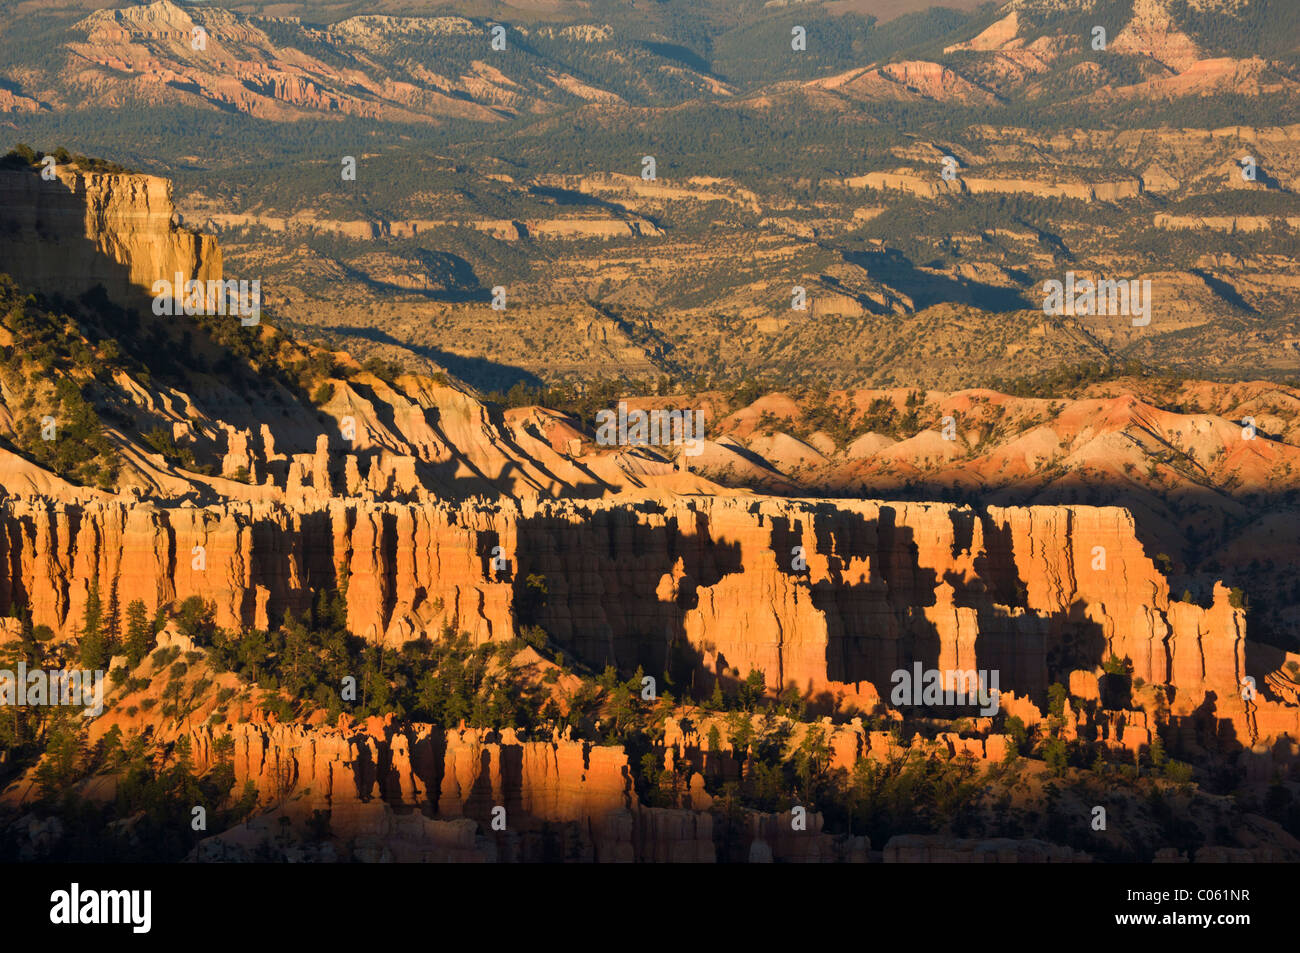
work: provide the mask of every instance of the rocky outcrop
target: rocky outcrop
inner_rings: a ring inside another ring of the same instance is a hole
[[[333,499],[321,505],[250,503],[202,507],[107,501],[67,504],[41,499],[8,499],[0,507],[0,609],[29,605],[34,621],[71,636],[82,617],[91,579],[122,606],[139,597],[150,608],[196,595],[215,603],[217,624],[230,628],[274,625],[286,611],[306,609],[314,591],[346,582],[348,625],[356,633],[394,645],[450,625],[480,641],[515,637],[520,625],[539,623],[558,646],[593,664],[660,671],[685,663],[702,679],[696,690],[707,691],[713,677],[740,679],[757,668],[773,689],[793,684],[810,698],[828,692],[889,695],[892,673],[920,661],[925,668],[997,670],[1001,690],[1042,699],[1050,682],[1097,667],[1112,654],[1131,660],[1135,678],[1177,686],[1177,710],[1187,714],[1205,704],[1238,708],[1245,667],[1245,617],[1221,585],[1210,608],[1170,601],[1167,582],[1141,548],[1131,515],[1117,508],[1053,507],[971,509],[938,504],[683,497],[660,502],[618,504],[570,501],[409,505]],[[545,580],[545,600],[524,597],[529,576]],[[1272,730],[1295,729],[1295,710],[1289,708]]]
[[[1005,178],[962,177],[966,187],[972,194],[991,193],[1021,193],[1044,197],[1058,197],[1076,199],[1082,201],[1103,201],[1112,202],[1135,197],[1141,193],[1142,181],[1136,177],[1103,182],[1044,182]]]
[[[154,281],[174,281],[177,272],[186,280],[218,280],[223,277],[221,255],[215,239],[177,226],[170,180],[143,174],[86,172],[73,165],[55,166],[55,179],[46,181],[37,169],[0,170],[0,207],[4,208],[5,229],[0,234],[0,271],[21,277],[25,288],[73,299],[101,284],[112,300],[123,306],[147,306]]]
[[[941,179],[937,166],[933,176],[910,169],[897,169],[890,172],[875,172],[842,180],[844,185],[886,191],[898,191],[927,198],[956,193],[983,194],[987,193],[1024,194],[1047,198],[1068,198],[1083,201],[1099,201],[1114,202],[1135,197],[1142,193],[1143,182],[1139,177],[1095,182],[1043,181],[1006,177],[960,175],[950,180]]]
[[[1133,7],[1133,18],[1114,39],[1109,48],[1114,51],[1124,53],[1145,54],[1175,72],[1183,72],[1204,56],[1196,43],[1185,33],[1176,27],[1165,0],[1135,0]]]
[[[45,108],[39,101],[7,89],[0,89],[0,113],[36,113]]]
[[[1013,8],[1006,16],[998,20],[972,39],[948,46],[944,49],[945,54],[957,51],[971,51],[986,52],[1023,46],[1023,41],[1018,40],[1020,29],[1019,12]]]
[[[1222,231],[1233,233],[1263,231],[1282,224],[1291,229],[1300,229],[1300,216],[1271,217],[1259,216],[1182,216],[1157,213],[1153,220],[1155,227],[1169,229],[1182,229]]]
[[[852,100],[865,101],[929,99],[939,101],[990,104],[996,101],[996,95],[962,75],[938,63],[926,61],[900,61],[876,67],[855,70],[806,83],[804,88],[810,91],[829,91]]]
[[[656,237],[663,234],[662,230],[644,218],[586,217],[537,218],[520,221],[509,219],[433,220],[331,220],[308,215],[278,216],[211,213],[200,216],[206,225],[217,230],[262,227],[274,232],[334,234],[353,239],[372,240],[423,236],[441,229],[472,228],[503,240],[516,241],[526,237],[563,239]]]
[[[251,780],[273,812],[204,842],[197,850],[198,859],[249,859],[257,845],[276,836],[279,816],[301,825],[321,813],[327,815],[332,848],[325,856],[318,845],[309,859],[326,860],[470,862],[568,860],[612,862],[714,862],[713,816],[700,810],[643,807],[636,801],[626,756],[620,746],[596,746],[556,736],[545,740],[520,740],[513,731],[443,730],[423,724],[403,728],[373,719],[363,727],[342,719],[338,727],[313,729],[292,725],[207,725],[189,732],[195,767],[202,772],[218,763],[215,739],[229,735],[235,743],[232,767],[238,787]],[[813,832],[803,839],[777,838],[781,859],[791,859],[805,845],[817,844],[808,860],[830,855],[832,838],[820,834],[820,815],[813,815]],[[777,829],[779,818],[753,814],[753,829]]]

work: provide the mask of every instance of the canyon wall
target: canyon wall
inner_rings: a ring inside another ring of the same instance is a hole
[[[276,625],[286,611],[306,609],[316,589],[346,584],[348,623],[354,633],[395,645],[451,625],[479,642],[513,638],[523,625],[540,624],[557,646],[597,667],[609,663],[656,673],[688,665],[698,692],[710,690],[712,672],[735,680],[758,668],[774,690],[793,683],[809,698],[829,691],[889,695],[891,673],[919,661],[927,668],[998,670],[1001,690],[1042,699],[1051,681],[1065,681],[1071,670],[1095,671],[1111,654],[1132,660],[1134,676],[1150,683],[1178,685],[1177,708],[1200,705],[1211,692],[1220,706],[1238,699],[1246,667],[1244,615],[1221,586],[1210,608],[1170,600],[1166,580],[1143,551],[1129,513],[1114,507],[971,508],[943,504],[682,497],[656,502],[557,501],[403,503],[340,499],[294,506],[265,502],[233,502],[205,507],[107,499],[74,504],[39,498],[9,498],[0,503],[0,611],[28,605],[34,621],[72,638],[81,622],[91,579],[106,603],[142,599],[149,609],[196,595],[215,603],[217,624],[231,628]]]
[[[20,278],[24,288],[73,300],[100,284],[112,300],[127,307],[145,303],[155,280],[173,281],[178,271],[184,279],[215,280],[222,278],[222,259],[216,239],[181,227],[173,221],[172,185],[168,179],[142,174],[86,172],[72,165],[55,166],[55,179],[46,181],[36,169],[0,170],[0,202],[7,228],[0,233],[0,270]]]
[[[275,814],[300,823],[317,811],[328,811],[330,833],[357,860],[485,862],[489,861],[716,862],[715,819],[706,809],[710,800],[698,781],[692,786],[693,802],[679,809],[641,805],[633,789],[631,770],[622,746],[595,746],[556,734],[544,740],[522,740],[514,731],[446,730],[427,725],[402,726],[377,719],[355,726],[345,717],[338,726],[311,728],[280,724],[205,726],[188,731],[196,768],[202,772],[220,763],[214,740],[228,733],[236,742],[230,763],[238,786],[251,779]],[[806,831],[792,831],[789,814],[744,813],[732,847],[740,857],[783,861],[867,860],[868,842],[862,837],[839,841],[822,831],[822,816],[811,812]],[[263,817],[200,844],[202,859],[235,859],[276,827]]]

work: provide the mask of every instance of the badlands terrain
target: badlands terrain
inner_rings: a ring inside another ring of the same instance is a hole
[[[328,4],[204,6],[14,5],[1,31],[0,118],[15,143],[0,169],[0,668],[104,670],[103,711],[11,702],[0,715],[0,856],[20,860],[896,862],[1282,861],[1300,859],[1300,335],[1297,326],[1296,18],[1261,0],[921,5],[663,5],[640,18],[602,5],[415,11],[391,3],[372,16]],[[1152,318],[1045,315],[1041,287],[1067,271],[1152,281]],[[259,280],[260,315],[159,314],[156,282]],[[700,413],[699,445],[604,440],[600,413],[625,408]],[[900,677],[978,671],[994,703],[897,691]],[[807,23],[807,60],[790,50],[791,25]],[[487,45],[495,22],[508,22],[506,51]],[[1107,26],[1107,50],[1089,46],[1095,23]]]
[[[358,354],[451,373],[486,391],[573,378],[665,375],[690,387],[760,375],[778,383],[956,388],[1082,362],[1138,362],[1192,377],[1292,376],[1300,351],[1296,321],[1300,87],[1294,9],[1278,0],[1016,0],[991,9],[929,9],[876,19],[834,5],[670,4],[539,8],[509,24],[505,51],[490,48],[492,20],[469,15],[308,17],[249,4],[233,10],[160,1],[136,6],[36,11],[19,3],[0,26],[0,117],[18,141],[52,142],[173,177],[183,221],[221,238],[229,270],[265,280],[268,305],[301,332]],[[1148,326],[1107,315],[1044,315],[1041,284],[1065,275],[1151,280],[1153,309]],[[497,286],[506,289],[505,312],[483,309]],[[805,30],[806,50],[791,50],[793,28]],[[794,287],[805,289],[806,310],[793,310]]]

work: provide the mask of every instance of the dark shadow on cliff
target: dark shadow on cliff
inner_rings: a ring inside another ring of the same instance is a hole
[[[79,226],[89,212],[86,195],[74,192],[60,181],[45,182],[36,168],[0,173],[21,184],[13,193],[21,197],[31,190],[44,197],[38,208],[8,208],[0,223],[11,227],[0,243],[0,271],[15,272],[23,289],[39,293],[53,306],[76,317],[90,343],[98,345],[112,338],[130,374],[147,387],[172,387],[188,395],[196,413],[252,434],[254,450],[263,450],[259,434],[265,429],[280,453],[310,453],[319,434],[328,434],[336,450],[342,448],[335,421],[318,411],[305,388],[302,366],[289,337],[274,328],[274,317],[264,306],[259,324],[244,327],[239,315],[156,315],[152,293],[134,282],[129,269],[101,251]],[[140,408],[131,396],[105,377],[89,385],[87,396],[104,418],[148,453],[140,434],[167,421],[159,414]],[[541,383],[533,374],[487,362],[440,353],[428,355],[463,378],[490,386]],[[211,468],[226,450],[224,437],[195,428],[182,445]],[[49,271],[36,269],[36,263],[65,260],[82,262],[78,275],[61,275],[59,282],[23,281]],[[440,491],[455,493],[495,492],[490,474],[467,482],[445,475]],[[269,469],[281,485],[287,475],[288,461],[271,462]],[[135,282],[174,281],[175,274],[134,276]],[[49,226],[54,213],[75,226],[58,232]],[[37,224],[32,228],[18,228],[25,215]],[[391,409],[376,403],[377,413],[388,413],[391,427]],[[364,455],[359,462],[364,476],[366,465]],[[197,275],[182,273],[183,282]],[[364,334],[368,329],[342,329]],[[385,343],[392,340],[375,331]]]
[[[894,671],[910,670],[916,661],[925,669],[934,669],[939,661],[939,635],[933,624],[924,614],[925,607],[934,605],[938,579],[934,571],[920,566],[913,529],[898,525],[894,508],[882,507],[877,521],[823,502],[809,507],[818,556],[827,560],[827,577],[808,587],[812,604],[825,615],[828,632],[826,655],[827,679],[838,682],[871,682],[882,698],[888,698]],[[783,547],[790,531],[775,520],[773,545]]]
[[[191,396],[200,412],[255,431],[264,424],[277,432],[286,413],[297,419],[317,417],[292,370],[280,362],[278,351],[285,338],[269,326],[270,314],[262,307],[259,324],[244,326],[239,315],[155,315],[153,294],[134,282],[129,269],[100,250],[78,225],[90,214],[86,194],[73,192],[62,181],[44,181],[36,168],[0,174],[31,177],[30,187],[44,198],[36,209],[9,208],[5,220],[10,227],[7,240],[0,242],[0,270],[14,274],[19,284],[44,296],[52,305],[77,317],[92,344],[112,339],[129,364],[141,370],[145,381],[177,387]],[[33,261],[78,261],[78,274],[60,274],[58,283],[41,282]],[[105,382],[98,383],[95,398],[120,413],[135,414],[134,408]],[[151,287],[157,281],[173,282],[175,273],[135,276]],[[17,228],[26,214],[32,217],[34,229]],[[71,223],[74,227],[57,230],[51,224]],[[193,272],[181,274],[183,281],[198,278]],[[250,279],[246,276],[224,275],[227,280]]]
[[[522,610],[547,632],[550,641],[597,672],[611,664],[626,677],[639,666],[658,679],[667,674],[675,695],[687,691],[702,659],[699,648],[688,643],[684,623],[686,613],[698,605],[700,587],[716,586],[724,577],[743,572],[739,544],[715,538],[703,513],[690,525],[679,525],[676,516],[657,526],[647,521],[665,512],[660,505],[647,501],[611,509],[592,507],[583,520],[543,515],[521,518],[517,525],[518,537],[509,571],[518,624],[529,624],[519,616]],[[664,599],[664,576],[671,576],[679,562],[681,574],[675,598]],[[485,572],[500,578],[490,563],[492,539],[485,539],[478,548]]]
[[[812,480],[790,489],[765,485],[765,492],[796,498],[810,495],[895,502],[924,500],[983,509],[990,506],[1110,506],[1124,509],[1132,515],[1137,538],[1144,553],[1168,579],[1174,597],[1187,590],[1199,605],[1209,606],[1215,581],[1242,589],[1253,605],[1249,618],[1251,639],[1293,651],[1300,650],[1300,630],[1286,620],[1286,609],[1300,605],[1300,565],[1262,549],[1243,560],[1230,546],[1262,520],[1289,513],[1300,523],[1300,488],[1278,491],[1254,490],[1247,486],[1228,488],[1191,485],[1170,493],[1118,477],[1093,472],[1086,485],[1044,476],[1038,486],[1021,477],[1016,486],[997,486],[976,490],[921,476],[895,487],[856,481],[850,486]],[[969,545],[970,525],[958,527],[960,548],[963,531]],[[746,482],[722,479],[723,484],[745,486]]]

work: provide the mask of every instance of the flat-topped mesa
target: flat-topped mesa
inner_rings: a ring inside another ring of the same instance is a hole
[[[178,273],[184,280],[215,281],[222,280],[222,259],[216,239],[176,224],[171,182],[158,176],[131,173],[88,172],[70,164],[55,166],[55,179],[45,180],[38,169],[0,170],[0,203],[6,228],[0,231],[0,271],[21,277],[24,288],[73,300],[101,284],[111,300],[121,306],[139,308],[150,305],[155,281],[173,281]]]
[[[166,507],[110,501],[69,504],[36,498],[0,501],[0,610],[27,605],[34,621],[72,638],[81,623],[91,579],[122,606],[139,597],[150,608],[196,595],[211,602],[223,628],[266,627],[311,604],[313,591],[346,583],[348,627],[368,639],[397,644],[450,626],[479,642],[512,638],[526,625],[540,625],[559,648],[590,663],[673,673],[707,692],[715,675],[737,680],[758,668],[774,690],[792,683],[808,696],[839,691],[889,697],[892,673],[920,661],[925,668],[999,671],[1001,690],[1043,699],[1049,684],[1075,670],[1096,671],[1111,654],[1132,660],[1133,675],[1153,684],[1176,684],[1179,710],[1214,694],[1220,709],[1240,705],[1246,621],[1221,586],[1210,609],[1170,601],[1167,582],[1142,550],[1129,512],[1116,508],[1053,506],[974,510],[945,504],[688,497],[655,502],[525,500],[518,504],[338,500]]]

